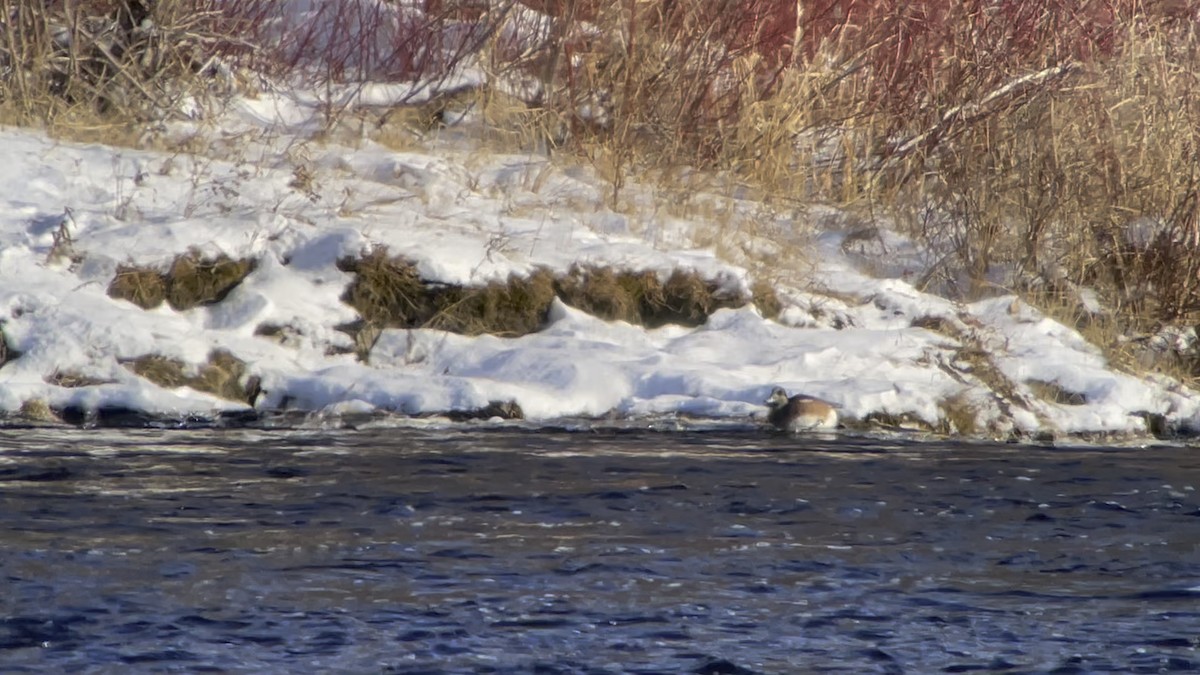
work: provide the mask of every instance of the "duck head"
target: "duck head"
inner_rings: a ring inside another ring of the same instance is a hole
[[[769,407],[773,409],[778,409],[787,405],[789,401],[789,398],[785,389],[777,386],[773,388],[771,393],[764,403]]]

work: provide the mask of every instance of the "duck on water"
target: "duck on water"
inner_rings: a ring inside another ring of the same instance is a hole
[[[775,386],[765,403],[769,407],[768,421],[779,429],[787,431],[801,431],[835,429],[838,425],[838,414],[835,405],[827,401],[802,394],[789,397],[785,389]]]

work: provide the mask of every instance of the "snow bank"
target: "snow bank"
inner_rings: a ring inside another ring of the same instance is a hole
[[[294,138],[255,136],[225,159],[55,142],[30,131],[2,130],[7,159],[0,171],[0,328],[14,357],[0,369],[0,411],[15,412],[28,400],[42,400],[53,408],[123,406],[159,414],[204,414],[246,406],[185,388],[166,390],[134,375],[122,362],[153,353],[199,366],[218,348],[237,356],[263,384],[257,407],[325,411],[390,411],[409,415],[478,409],[494,401],[514,401],[535,422],[576,416],[633,418],[677,414],[760,423],[766,397],[774,385],[828,399],[852,422],[905,419],[945,430],[951,406],[968,401],[985,428],[1077,432],[1144,432],[1146,414],[1162,415],[1175,425],[1197,427],[1197,396],[1181,388],[1114,372],[1079,335],[1007,297],[963,307],[916,290],[903,280],[920,256],[910,249],[866,275],[863,251],[842,246],[846,233],[797,220],[785,223],[816,252],[804,278],[778,286],[785,306],[779,321],[764,319],[754,306],[715,312],[703,326],[654,329],[599,320],[556,301],[545,330],[518,338],[469,337],[430,330],[385,330],[361,363],[343,326],[358,317],[340,298],[351,278],[335,262],[381,245],[413,262],[425,279],[470,285],[527,274],[537,266],[563,272],[576,262],[668,273],[682,267],[748,291],[751,274],[708,249],[688,247],[693,232],[723,225],[659,214],[650,188],[626,187],[648,211],[616,212],[607,207],[604,185],[586,169],[554,167],[541,157],[488,154],[451,144],[424,152],[395,152],[369,142],[358,148],[308,144],[298,153]],[[164,306],[148,311],[106,294],[118,264],[162,266],[187,251],[258,260],[255,270],[219,304],[178,312]],[[993,352],[994,362],[1021,399],[1008,402],[970,372],[952,367],[966,336]],[[255,101],[253,119],[302,119],[290,98]],[[1033,380],[1079,395],[1069,405],[1037,398]],[[958,328],[948,332],[921,328],[931,316]],[[231,127],[253,125],[244,107]],[[85,386],[65,386],[61,373],[76,375]],[[282,337],[262,336],[264,326],[283,328]],[[758,213],[758,204],[737,203],[743,213]],[[746,235],[746,248],[769,245]],[[298,166],[313,180],[298,184]],[[904,243],[888,232],[892,248]]]

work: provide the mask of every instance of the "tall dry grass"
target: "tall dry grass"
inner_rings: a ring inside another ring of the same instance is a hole
[[[1200,7],[1187,2],[1124,0],[811,0],[794,3],[753,0],[593,3],[565,0],[546,8],[565,22],[583,17],[598,29],[584,35],[563,29],[546,49],[559,52],[541,78],[548,94],[542,102],[568,121],[568,146],[601,164],[616,196],[629,172],[686,165],[725,171],[771,199],[863,205],[893,217],[932,248],[943,252],[942,263],[925,281],[963,299],[1018,290],[1081,326],[1108,326],[1113,343],[1168,326],[1194,326],[1200,319]],[[1102,308],[1084,300],[1093,291]]]
[[[637,21],[642,4],[622,4],[601,33],[624,37],[565,77],[586,82],[581,90],[611,92],[610,118],[583,150],[615,158],[617,176],[630,167],[685,164],[729,171],[771,198],[861,204],[894,217],[930,247],[944,252],[943,263],[927,281],[963,299],[1016,289],[1083,327],[1108,326],[1113,343],[1169,325],[1193,326],[1200,320],[1200,46],[1200,5],[1128,0],[1034,0],[1017,4],[985,0],[826,0],[800,3],[791,42],[744,40],[769,33],[745,25],[747,3],[673,3],[669,20]],[[1084,288],[1097,293],[1104,318],[1081,299]]]
[[[699,167],[730,177],[769,200],[797,203],[831,202],[886,214],[944,256],[926,282],[965,299],[1014,288],[1068,316],[1130,335],[1200,321],[1200,4],[1178,0],[714,0],[427,0],[423,3],[353,0],[308,3],[308,13],[280,14],[279,0],[161,0],[153,4],[155,31],[127,30],[120,54],[97,47],[83,8],[100,8],[112,24],[141,4],[135,0],[53,0],[47,13],[27,12],[28,3],[0,0],[3,106],[27,117],[63,117],[64,111],[107,109],[126,116],[169,108],[180,78],[215,58],[314,86],[375,80],[413,82],[416,102],[471,67],[486,76],[475,103],[488,123],[521,146],[583,158],[608,180],[615,206],[632,175],[678,180],[680,167]],[[1085,288],[1096,292],[1107,315],[1101,322],[1079,300]],[[65,49],[58,39],[64,29],[78,36]]]
[[[211,80],[213,62],[209,58],[213,44],[229,39],[213,31],[213,10],[197,0],[50,0],[43,2],[0,0],[0,116],[8,123],[39,124],[71,134],[88,134],[92,139],[104,138],[106,130],[119,136],[133,125],[159,119],[177,111],[181,102]]]
[[[881,124],[891,142],[876,151],[875,197],[908,206],[905,219],[914,233],[953,252],[947,274],[965,276],[970,282],[964,293],[970,298],[998,282],[1010,286],[1023,281],[1056,294],[1081,285],[1098,290],[1109,308],[1133,330],[1151,330],[1161,322],[1194,321],[1200,308],[1200,252],[1197,228],[1197,144],[1200,125],[1196,76],[1198,61],[1196,24],[1171,13],[1157,14],[1133,3],[1094,3],[1096,13],[1117,18],[1107,24],[1097,20],[1082,33],[1051,32],[1030,44],[1031,51],[995,74],[992,56],[965,69],[960,60],[931,92],[932,105],[904,116],[919,123],[906,127],[891,117]]]

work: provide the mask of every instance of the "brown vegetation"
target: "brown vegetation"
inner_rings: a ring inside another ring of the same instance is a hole
[[[69,371],[56,370],[51,374],[44,378],[46,382],[60,387],[69,388],[77,388],[111,383],[112,381],[91,376],[74,371]]]
[[[790,48],[768,38],[777,21],[749,33],[738,25],[753,13],[733,12],[723,3],[642,3],[605,10],[599,3],[559,3],[586,14],[622,40],[575,42],[565,35],[557,46],[569,59],[560,59],[552,81],[566,117],[598,92],[607,93],[605,124],[572,136],[581,152],[602,163],[616,193],[625,173],[639,166],[694,165],[731,170],[767,196],[860,204],[896,218],[909,232],[946,256],[927,282],[968,280],[968,284],[938,285],[966,301],[994,291],[999,272],[1009,272],[1003,291],[1021,289],[1041,306],[1062,302],[1062,288],[1092,288],[1125,336],[1155,331],[1163,325],[1192,326],[1200,319],[1200,84],[1193,74],[1200,70],[1200,4],[1127,0],[1038,0],[1022,3],[934,0],[817,0],[803,3],[776,3],[774,18],[801,7]],[[762,34],[758,43],[736,37]]]
[[[986,401],[971,397],[967,390],[941,401],[940,405],[946,421],[946,427],[938,431],[969,434],[981,432],[979,416],[984,406],[994,408],[1004,420],[1013,420],[1015,408],[1031,412],[1048,428],[1052,427],[1038,411],[1038,407],[1031,399],[1031,395],[1036,395],[1027,384],[1011,380],[996,364],[983,336],[978,333],[979,323],[964,312],[954,317],[929,315],[914,318],[911,326],[939,333],[953,339],[958,345],[948,360],[939,360],[936,364],[943,372],[964,385],[972,383],[981,384],[988,393]],[[991,434],[996,429],[986,429]]]
[[[425,327],[472,335],[487,333],[510,336],[520,336],[536,331],[542,326],[554,294],[552,282],[547,272],[537,270],[527,278],[512,277],[506,282],[494,282],[482,287],[470,288],[448,284],[429,283],[420,278],[415,266],[401,258],[390,257],[385,249],[379,248],[360,258],[349,258],[339,261],[339,268],[356,275],[343,296],[344,301],[354,307],[368,324],[380,327],[412,328]]]
[[[124,144],[135,142],[140,135],[139,124],[170,116],[185,97],[207,89],[215,82],[210,54],[216,44],[237,41],[238,37],[218,35],[212,3],[205,0],[50,0],[41,3],[0,0],[0,59],[5,67],[0,78],[0,118],[7,122],[42,124],[55,133]]]
[[[463,421],[475,419],[486,420],[497,418],[508,420],[517,420],[524,419],[524,413],[519,404],[514,401],[491,401],[487,406],[473,410],[452,410],[445,413],[446,417],[454,421]]]
[[[255,269],[255,261],[251,259],[234,260],[223,255],[213,258],[206,258],[193,251],[176,258],[166,273],[154,269],[129,265],[120,266],[108,289],[109,297],[127,300],[145,309],[157,307],[165,300],[178,312],[198,306],[219,302]]]
[[[724,291],[718,282],[704,279],[694,272],[675,269],[664,282],[654,271],[615,271],[610,268],[591,266],[575,266],[555,283],[556,291],[565,303],[606,320],[618,320],[653,328],[669,324],[696,326],[703,324],[712,313],[720,308],[745,306],[747,298]]]
[[[151,309],[161,305],[165,298],[166,276],[158,270],[130,265],[119,266],[107,292],[110,297],[127,300],[144,309]]]
[[[1069,405],[1073,406],[1084,405],[1088,402],[1084,394],[1066,389],[1058,383],[1039,380],[1028,380],[1024,383],[1041,399],[1061,405]]]
[[[46,401],[34,398],[23,401],[16,415],[16,419],[24,423],[47,424],[57,424],[63,421],[52,409]]]
[[[941,265],[921,281],[968,300],[989,292],[1017,290],[1042,307],[1063,306],[1080,287],[1095,290],[1107,313],[1111,346],[1171,326],[1188,328],[1200,320],[1200,45],[1200,5],[1172,0],[804,0],[603,3],[596,0],[528,0],[484,6],[473,2],[429,1],[423,18],[386,4],[332,1],[299,25],[282,26],[271,18],[276,4],[259,0],[91,0],[79,3],[50,2],[48,12],[12,12],[0,35],[0,54],[12,65],[0,82],[5,107],[29,118],[64,119],[64,111],[87,109],[132,119],[169,108],[179,80],[192,77],[211,58],[329,84],[374,78],[438,83],[468,56],[480,59],[494,78],[516,75],[540,83],[510,111],[528,130],[513,137],[581,156],[609,181],[615,206],[630,174],[672,176],[671,166],[717,169],[769,200],[831,201],[887,215],[941,254]],[[364,284],[375,272],[364,257],[348,298],[371,324],[432,326],[464,332],[518,334],[537,329],[547,300],[555,294],[606,317],[646,323],[700,320],[720,304],[701,279],[637,280],[637,274],[579,270],[560,280],[541,274],[480,289],[432,288],[402,273],[377,288]],[[119,296],[147,305],[169,298],[159,280],[126,267]],[[414,88],[418,134],[444,114],[425,87]],[[485,88],[477,93],[489,121],[499,97]],[[1200,374],[1200,357],[1189,353],[1178,360],[1191,375]],[[63,26],[75,36],[67,50],[51,38]],[[549,13],[548,23],[530,22],[522,6]],[[136,19],[147,11],[158,28],[147,32]]]
[[[506,281],[471,287],[431,282],[421,279],[415,266],[401,257],[392,257],[385,248],[378,248],[360,257],[339,260],[340,269],[355,274],[342,299],[357,310],[364,321],[344,328],[355,335],[360,355],[366,355],[380,328],[429,328],[469,335],[489,334],[514,337],[536,332],[544,326],[553,298],[558,297],[568,304],[606,320],[620,320],[653,328],[668,324],[698,326],[719,308],[744,306],[750,299],[725,290],[719,283],[699,277],[698,273],[676,269],[664,281],[653,271],[620,271],[598,266],[577,266],[557,277],[541,268],[524,277],[512,276]],[[768,302],[774,295],[763,292],[762,297]]]
[[[136,374],[164,388],[175,388],[185,386],[230,400],[247,403],[252,406],[259,393],[258,379],[254,377],[247,378],[245,364],[227,351],[215,350],[209,356],[208,362],[192,370],[184,362],[158,355],[148,355],[127,361],[122,364]]]

